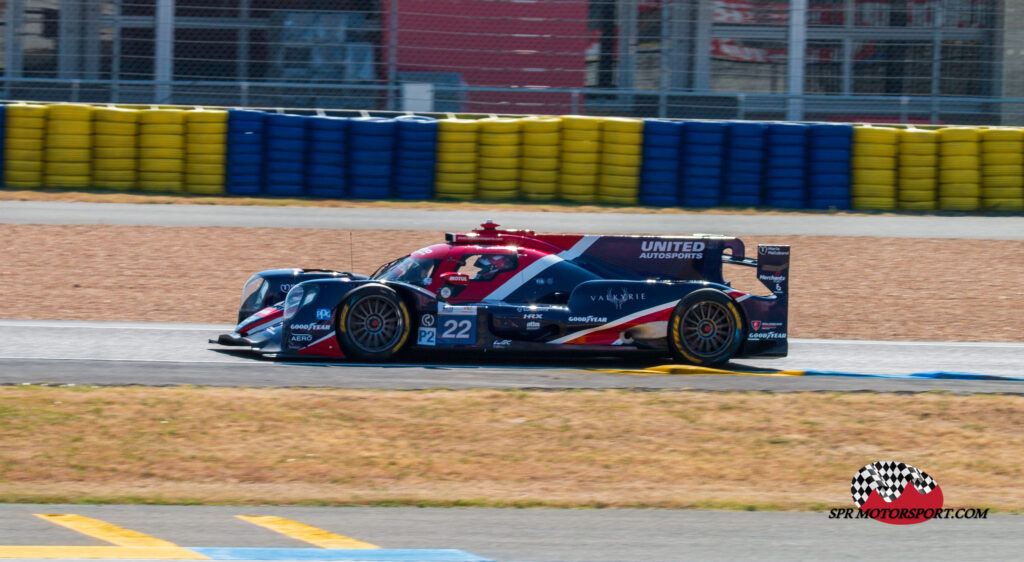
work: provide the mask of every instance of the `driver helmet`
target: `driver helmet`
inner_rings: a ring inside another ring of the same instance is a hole
[[[482,256],[475,262],[474,266],[480,269],[479,277],[492,277],[499,272],[514,269],[513,262],[510,256],[497,254],[493,255]]]

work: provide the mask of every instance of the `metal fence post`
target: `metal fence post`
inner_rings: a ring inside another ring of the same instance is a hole
[[[23,0],[7,0],[5,18],[6,23],[5,27],[4,76],[4,99],[12,99],[12,86],[16,79],[21,78],[23,65],[22,48],[22,38]]]
[[[397,80],[397,61],[398,37],[399,0],[389,0],[389,9],[388,43],[387,92],[387,103],[386,107],[390,110],[395,111],[398,109]]]
[[[787,79],[787,120],[794,121],[803,121],[803,99],[805,75],[805,64],[807,29],[807,0],[791,0],[788,18],[788,44]]]
[[[173,80],[173,63],[175,0],[157,0],[156,12],[155,51],[154,71],[156,83],[154,96],[157,103],[170,103],[172,95],[171,81]]]

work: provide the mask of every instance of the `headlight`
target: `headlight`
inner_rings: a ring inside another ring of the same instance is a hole
[[[285,306],[283,316],[286,318],[291,317],[298,309],[303,297],[304,291],[301,286],[295,286],[289,291],[285,300]]]

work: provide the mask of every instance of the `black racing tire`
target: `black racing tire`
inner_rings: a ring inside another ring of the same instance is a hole
[[[408,343],[411,330],[410,316],[406,305],[397,293],[391,288],[381,285],[369,285],[360,288],[347,295],[340,305],[336,330],[338,343],[347,357],[368,362],[380,362],[388,360],[398,354]]]
[[[700,366],[712,366],[727,362],[738,350],[743,341],[744,327],[740,311],[735,301],[723,292],[713,289],[700,289],[689,294],[679,302],[669,320],[668,335],[668,343],[673,356],[676,360]]]

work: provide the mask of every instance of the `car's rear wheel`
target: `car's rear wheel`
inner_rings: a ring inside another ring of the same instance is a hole
[[[339,344],[348,357],[366,361],[383,361],[392,357],[402,350],[408,341],[411,327],[407,308],[405,304],[393,289],[379,285],[371,285],[356,290],[343,301],[340,307],[337,331]]]
[[[728,295],[713,289],[700,289],[684,297],[677,306],[670,319],[668,336],[669,346],[674,357],[678,360],[697,365],[706,366],[716,365],[727,362],[736,352],[742,343],[743,325],[737,305]]]

